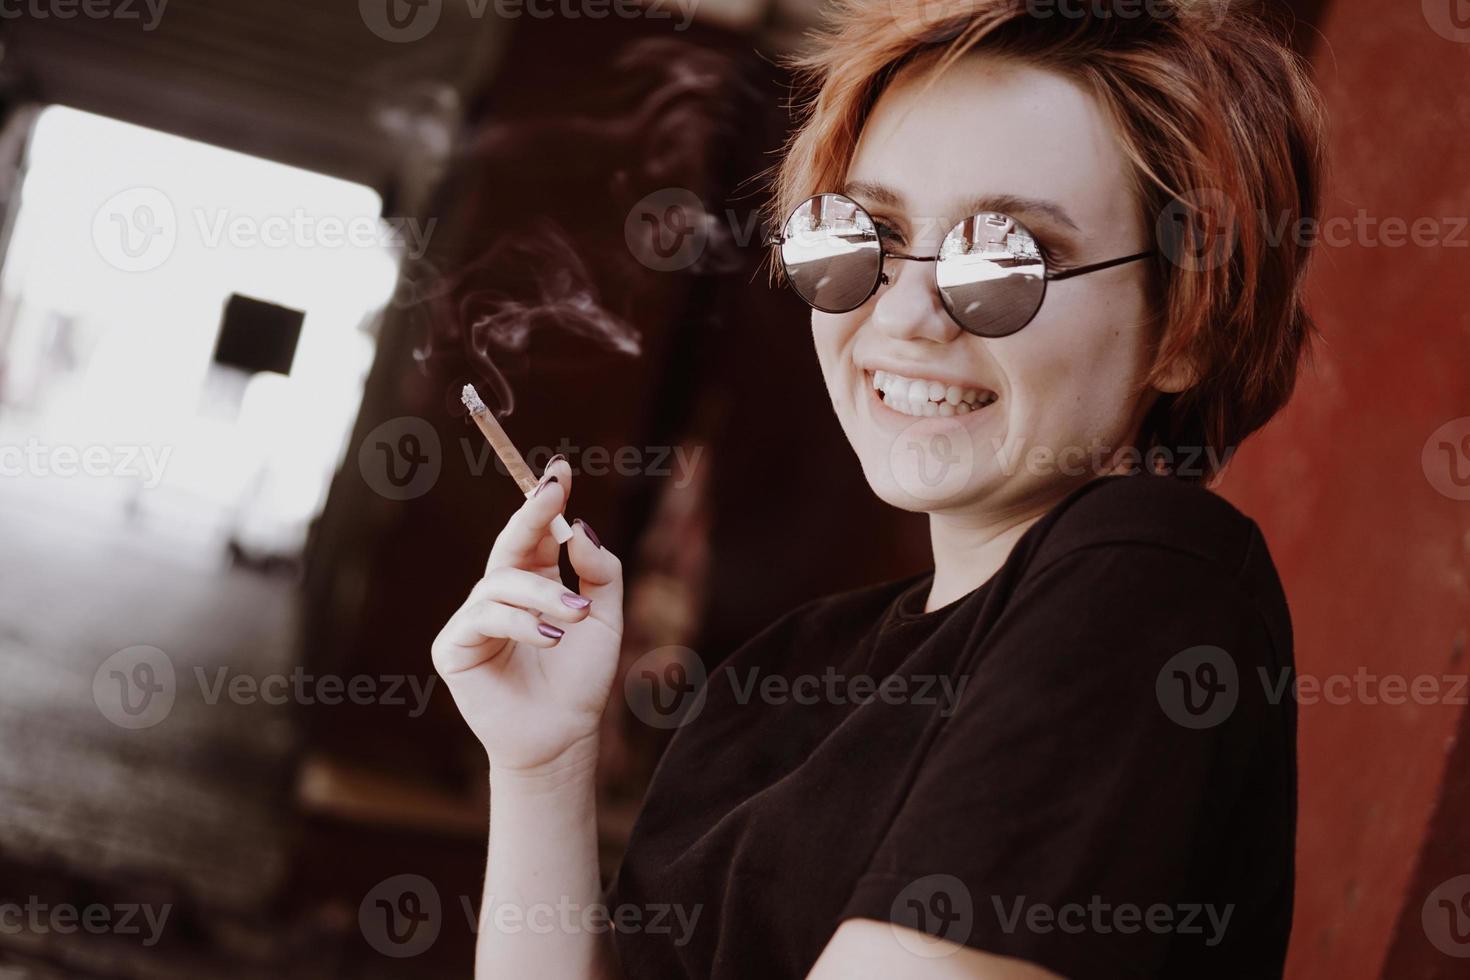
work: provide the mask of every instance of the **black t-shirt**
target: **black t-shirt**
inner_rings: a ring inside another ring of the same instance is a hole
[[[636,926],[617,931],[617,952],[629,979],[803,977],[845,918],[888,921],[992,953],[1024,958],[1068,977],[1279,978],[1291,925],[1296,792],[1291,632],[1284,596],[1258,527],[1221,498],[1168,477],[1141,475],[1095,479],[1026,531],[1001,569],[983,587],[937,611],[923,612],[931,574],[813,602],[786,615],[710,672],[705,699],[679,729],[661,761],[607,901]],[[924,956],[924,936],[894,933]]]

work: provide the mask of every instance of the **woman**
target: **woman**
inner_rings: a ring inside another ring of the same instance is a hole
[[[547,523],[567,505],[572,474],[561,460],[498,537],[483,578],[435,642],[435,662],[491,760],[492,820],[477,972],[484,977],[1255,977],[1280,975],[1290,929],[1295,821],[1295,717],[1279,681],[1292,666],[1289,614],[1256,525],[1200,485],[1287,400],[1310,327],[1299,297],[1306,252],[1261,230],[1315,217],[1320,142],[1317,101],[1298,62],[1257,19],[1202,3],[1092,4],[954,0],[849,5],[800,67],[817,92],[777,174],[778,253],[790,283],[811,306],[814,341],[832,403],[873,490],[889,504],[929,514],[934,568],[925,575],[819,601],[791,612],[721,664],[659,766],[622,867],[600,913],[593,784],[598,729],[617,663],[622,622],[620,562],[581,524],[568,548],[581,593],[563,587]]]

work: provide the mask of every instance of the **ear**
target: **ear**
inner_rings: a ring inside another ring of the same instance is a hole
[[[1184,354],[1180,354],[1168,361],[1157,366],[1151,381],[1153,387],[1161,393],[1177,394],[1195,386],[1199,377],[1193,359]]]

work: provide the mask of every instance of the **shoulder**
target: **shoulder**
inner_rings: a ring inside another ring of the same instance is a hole
[[[1220,634],[1241,643],[1243,629],[1266,643],[1278,658],[1290,658],[1290,619],[1285,596],[1264,540],[1255,523],[1222,497],[1202,487],[1164,476],[1140,475],[1099,479],[1077,490],[1034,526],[1012,556],[1008,594],[1013,611],[1051,620],[1062,615],[1068,624],[1054,623],[1053,629],[1071,628],[1129,638],[1137,646],[1173,647],[1197,636]]]
[[[1047,516],[1034,556],[1042,566],[1072,551],[1109,546],[1132,546],[1170,550],[1228,570],[1245,571],[1255,559],[1266,558],[1263,541],[1256,524],[1225,499],[1203,487],[1166,476],[1140,475],[1102,478],[1093,481],[1073,493]]]

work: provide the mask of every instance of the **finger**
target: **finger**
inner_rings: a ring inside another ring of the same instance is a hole
[[[541,479],[545,480],[550,477],[554,477],[561,486],[564,496],[560,513],[565,514],[569,505],[572,488],[573,473],[570,464],[564,455],[558,454],[551,457],[543,470]],[[557,546],[557,554],[560,555],[560,542]]]
[[[555,475],[562,486],[568,502],[571,496],[573,471],[565,455],[557,454],[548,459],[542,473],[542,478],[549,474]]]
[[[592,600],[567,589],[561,582],[526,570],[510,567],[501,567],[489,572],[471,591],[469,602],[501,602],[535,612],[545,619],[552,619],[568,624],[579,622],[587,618]]]
[[[579,519],[573,522],[573,536],[567,547],[570,562],[579,579],[579,594],[593,601],[590,614],[601,621],[620,628],[622,619],[623,579],[621,560],[613,553],[602,546],[595,533],[586,522]]]
[[[565,492],[554,473],[542,481],[534,492],[511,516],[495,541],[486,566],[487,573],[498,567],[542,567],[554,565],[559,548],[550,534],[548,526],[553,518],[560,513],[565,501]]]
[[[506,604],[485,602],[466,605],[447,623],[434,645],[434,663],[441,673],[451,673],[466,670],[499,656],[517,642],[544,648],[554,646],[559,638],[548,635],[539,628],[546,625],[532,612]]]

